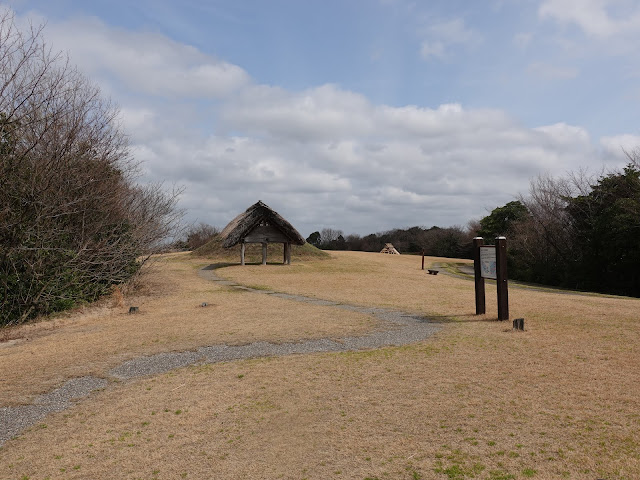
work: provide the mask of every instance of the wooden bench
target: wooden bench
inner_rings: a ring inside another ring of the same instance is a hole
[[[429,269],[428,270],[428,274],[433,275],[437,275],[439,272],[439,270]]]

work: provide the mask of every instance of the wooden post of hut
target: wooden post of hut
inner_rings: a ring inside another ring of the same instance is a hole
[[[247,243],[260,243],[262,247],[262,264],[267,265],[267,248],[269,243],[283,243],[283,264],[291,264],[291,244],[303,245],[306,241],[295,228],[276,212],[259,200],[258,202],[232,220],[221,232],[223,247],[228,248],[241,243],[241,265],[245,265],[245,247]]]
[[[291,242],[287,242],[282,245],[284,245],[283,250],[283,263],[289,265],[291,264]]]

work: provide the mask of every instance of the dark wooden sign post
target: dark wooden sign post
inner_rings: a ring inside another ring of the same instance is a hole
[[[485,282],[481,270],[480,251],[480,247],[484,245],[484,239],[481,237],[475,237],[473,240],[474,262],[475,286],[475,295],[476,315],[486,314],[485,291]]]
[[[507,273],[507,262],[506,239],[505,237],[498,237],[496,240],[496,260],[497,284],[498,320],[509,320],[508,288]]]
[[[476,310],[476,314],[486,314],[485,289],[485,278],[495,279],[497,284],[498,320],[509,320],[508,291],[506,245],[506,237],[497,237],[495,245],[485,246],[483,237],[477,237],[473,239],[474,257],[475,290]]]

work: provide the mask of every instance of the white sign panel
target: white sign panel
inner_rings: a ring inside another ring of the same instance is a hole
[[[495,246],[480,246],[480,255],[481,277],[486,278],[493,279],[497,279],[496,262],[496,250]]]

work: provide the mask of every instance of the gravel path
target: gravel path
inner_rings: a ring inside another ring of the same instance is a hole
[[[114,380],[128,380],[162,373],[185,366],[260,357],[323,352],[336,352],[404,345],[426,339],[440,328],[426,317],[413,315],[394,310],[356,306],[308,297],[249,288],[217,276],[214,270],[229,264],[213,264],[198,271],[202,277],[220,284],[258,294],[269,295],[288,300],[358,312],[371,315],[382,322],[383,328],[364,335],[346,337],[335,340],[329,339],[316,339],[282,343],[256,342],[239,346],[217,345],[202,347],[192,351],[169,352],[135,358],[110,370],[109,375]],[[93,391],[106,388],[111,382],[107,379],[86,376],[69,380],[59,388],[36,398],[32,404],[15,407],[0,407],[0,446],[28,427],[42,421],[49,413],[62,411],[72,406],[72,402],[87,396]]]
[[[72,401],[85,397],[93,391],[107,387],[108,380],[101,378],[87,376],[68,380],[60,387],[48,393],[36,397],[33,404],[14,407],[6,407],[0,408],[0,447],[7,440],[17,435],[24,429],[41,421],[50,413],[63,411],[72,406]]]

